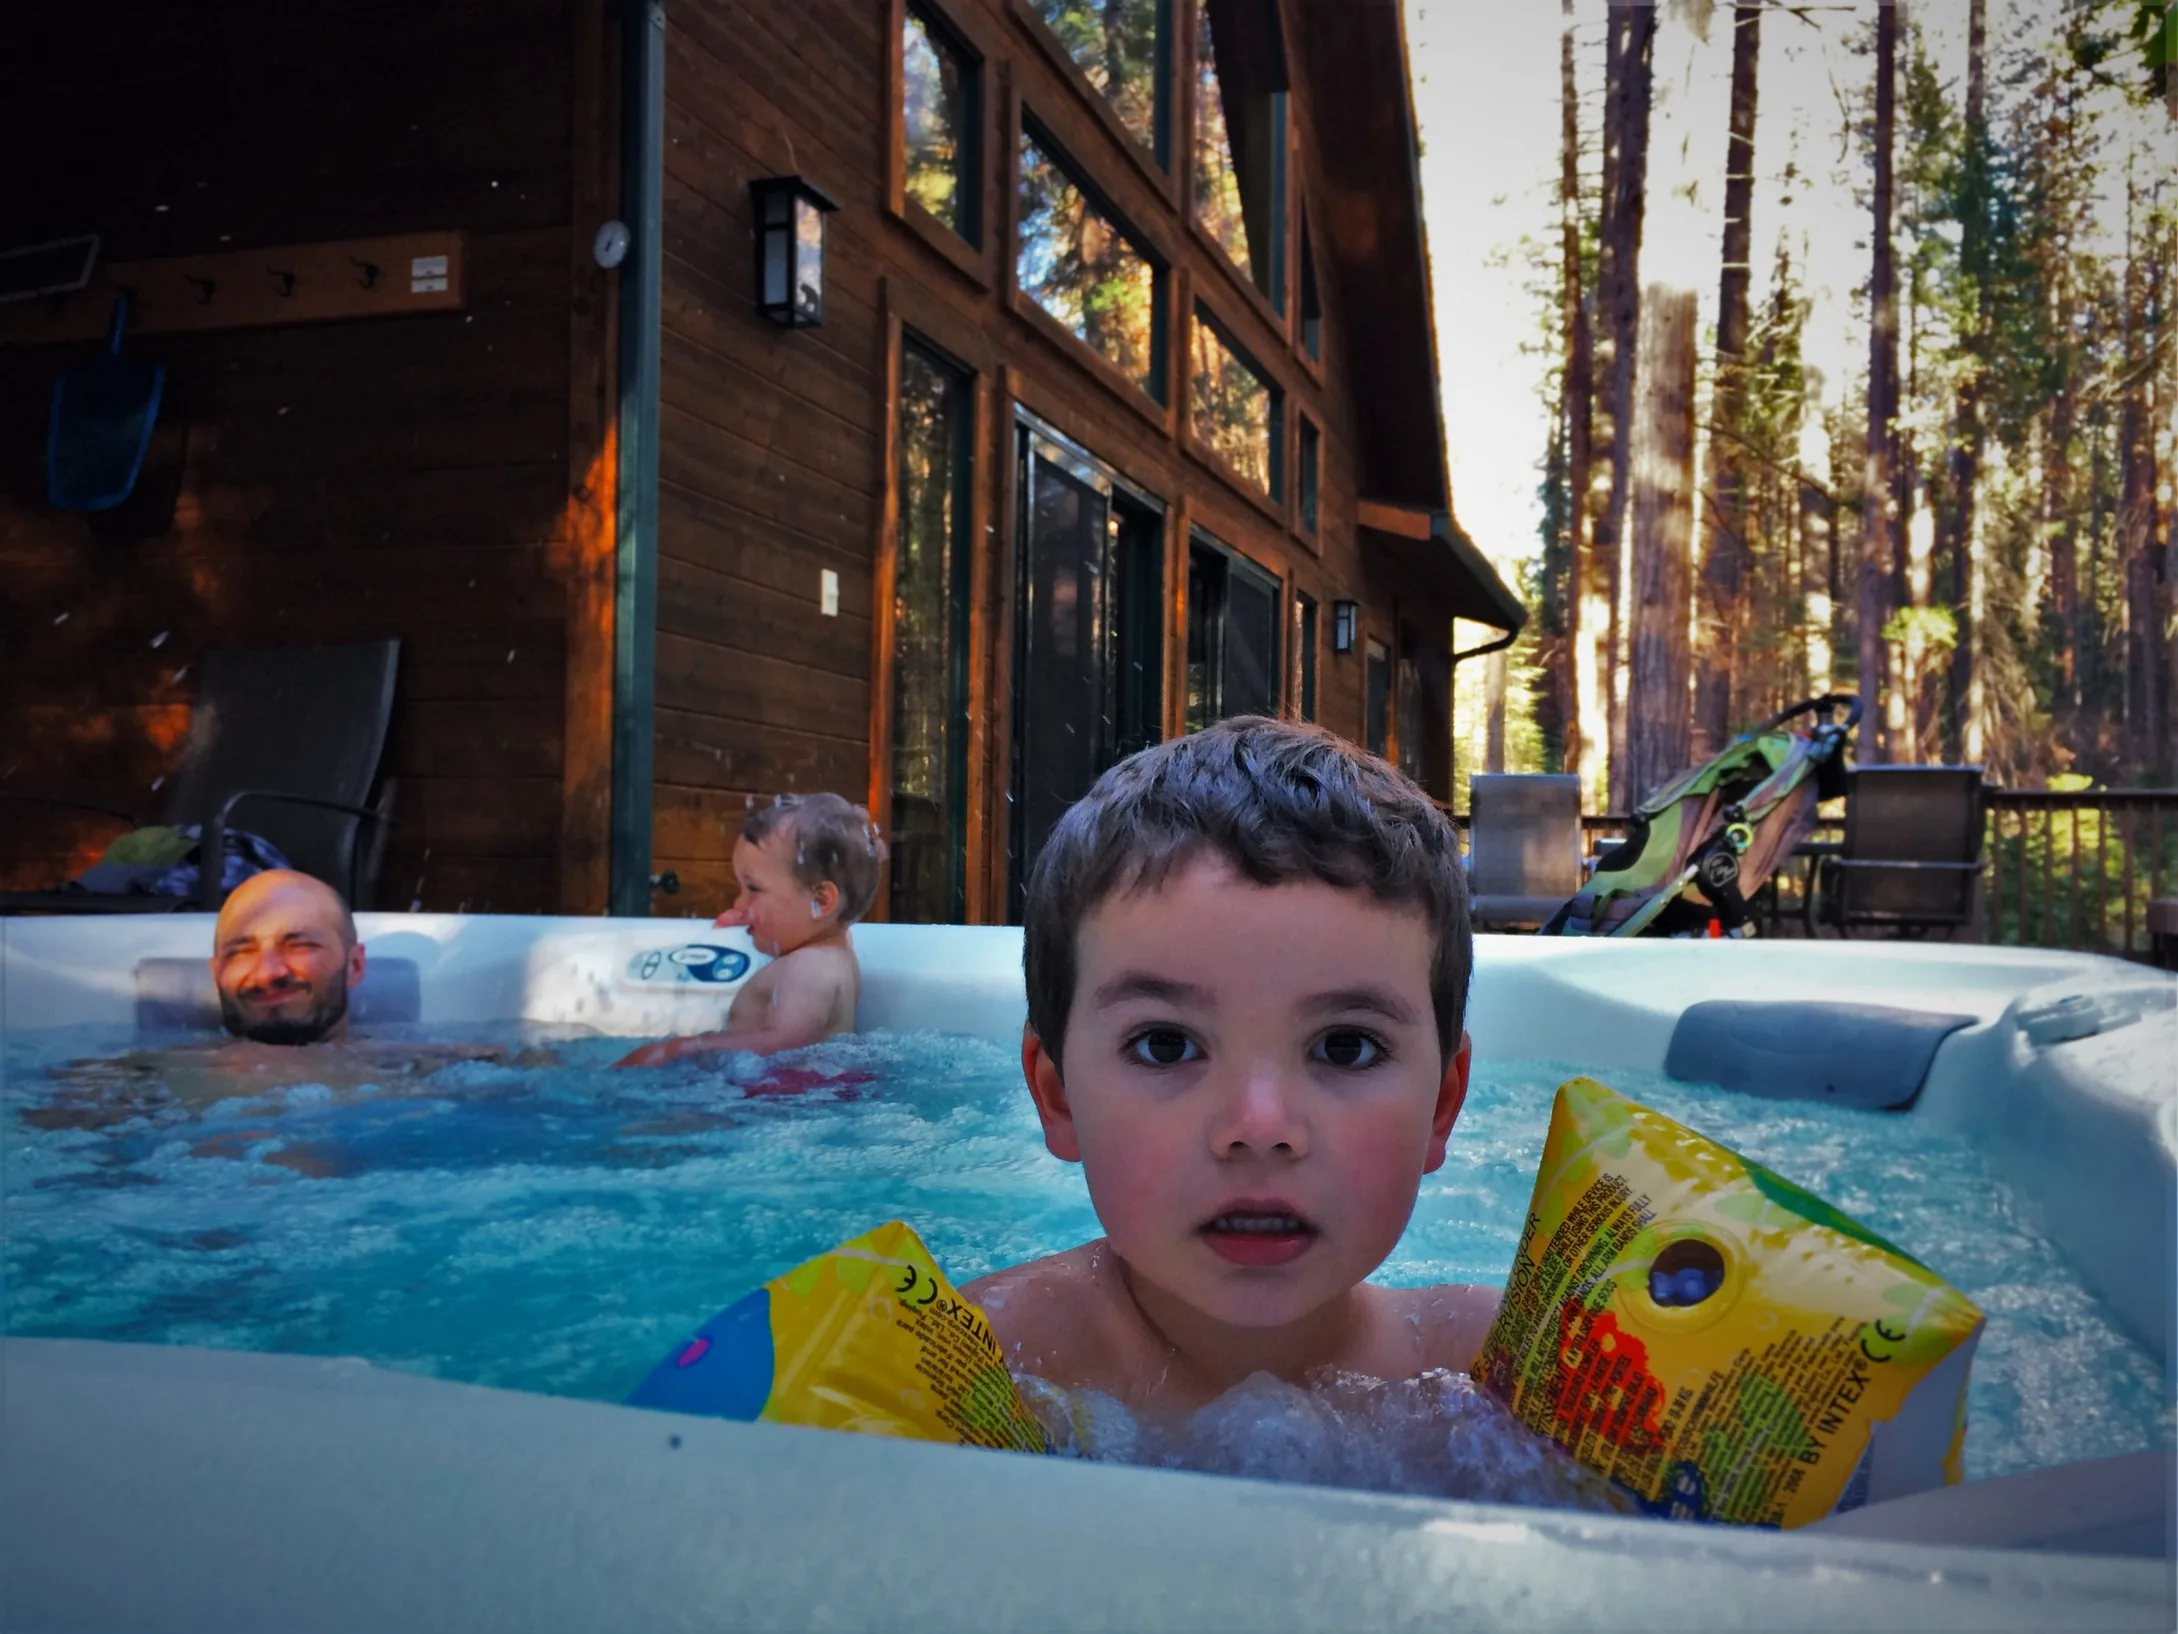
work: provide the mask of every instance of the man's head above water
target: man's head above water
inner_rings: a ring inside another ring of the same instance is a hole
[[[304,1045],[342,1036],[347,1028],[349,991],[364,977],[365,955],[350,912],[337,892],[312,876],[275,869],[252,876],[234,890],[219,913],[211,962],[225,1028],[237,1037],[270,1044]]]

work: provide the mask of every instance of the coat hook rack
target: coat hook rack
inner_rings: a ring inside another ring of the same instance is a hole
[[[459,232],[442,231],[239,250],[103,265],[83,289],[0,306],[0,346],[104,338],[115,292],[131,289],[130,335],[259,327],[460,310],[466,306],[465,239]]]

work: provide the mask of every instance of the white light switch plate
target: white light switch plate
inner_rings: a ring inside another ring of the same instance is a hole
[[[839,579],[836,571],[823,568],[820,572],[820,609],[823,616],[836,617],[839,611]]]

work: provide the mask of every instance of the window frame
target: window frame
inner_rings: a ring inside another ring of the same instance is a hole
[[[1181,0],[1155,0],[1160,8],[1156,77],[1156,140],[1147,148],[1131,132],[1060,41],[1031,0],[1008,0],[1008,8],[1017,22],[1083,104],[1089,106],[1116,144],[1124,150],[1160,195],[1169,198],[1175,177],[1172,155],[1176,131],[1181,122],[1177,84],[1176,14]]]
[[[1271,636],[1274,647],[1267,666],[1273,692],[1267,713],[1284,717],[1288,708],[1289,682],[1287,671],[1290,641],[1286,626],[1287,589],[1285,580],[1275,570],[1221,539],[1200,521],[1190,520],[1184,534],[1186,548],[1180,563],[1181,585],[1189,586],[1196,550],[1220,560],[1226,586],[1236,573],[1258,581],[1256,588],[1268,591],[1272,605]],[[1221,586],[1215,651],[1205,658],[1217,696],[1215,709],[1204,716],[1205,726],[1230,716],[1224,697],[1226,622],[1231,602]],[[1179,630],[1181,682],[1178,692],[1181,731],[1195,730],[1187,721],[1187,642],[1196,611],[1190,590],[1184,595]]]
[[[1233,490],[1282,525],[1288,518],[1286,437],[1288,390],[1278,374],[1261,362],[1258,354],[1239,341],[1232,326],[1201,298],[1199,289],[1188,307],[1187,343],[1179,391],[1183,440],[1190,455],[1218,475]],[[1236,361],[1263,383],[1270,397],[1271,417],[1267,440],[1270,487],[1260,488],[1248,476],[1233,466],[1196,428],[1193,399],[1195,328],[1204,322]]]
[[[1323,380],[1324,344],[1328,328],[1324,313],[1321,276],[1318,267],[1310,213],[1304,201],[1297,198],[1294,282],[1293,335],[1294,350],[1314,379]]]
[[[993,289],[990,259],[1003,236],[1006,213],[991,209],[991,171],[986,159],[994,148],[992,56],[977,34],[937,0],[892,0],[888,8],[887,73],[885,84],[886,213],[981,293]],[[967,61],[969,114],[962,182],[977,233],[967,238],[906,195],[906,172],[904,32],[910,11],[932,33],[956,50]]]
[[[899,326],[899,367],[890,402],[894,531],[884,583],[887,661],[885,668],[885,783],[882,820],[887,836],[897,835],[897,780],[892,767],[899,725],[898,631],[894,608],[898,595],[898,518],[905,515],[908,500],[900,481],[900,414],[906,359],[911,351],[921,354],[935,369],[950,376],[957,395],[958,417],[952,431],[952,536],[947,543],[952,580],[947,617],[948,714],[960,717],[948,735],[946,822],[954,837],[949,861],[948,908],[954,917],[940,923],[968,923],[971,865],[967,842],[970,803],[970,724],[974,684],[975,520],[980,409],[980,372],[905,319]],[[888,865],[883,882],[887,921],[892,919],[894,878]]]
[[[1197,49],[1202,30],[1209,26],[1205,0],[1189,0],[1189,24],[1180,43],[1185,54],[1181,72],[1185,119],[1185,163],[1175,162],[1180,211],[1189,233],[1221,270],[1229,286],[1238,291],[1281,336],[1288,336],[1293,277],[1288,242],[1295,215],[1294,103],[1288,66],[1289,89],[1273,93],[1280,111],[1274,152],[1275,220],[1271,234],[1275,275],[1273,292],[1267,293],[1227,252],[1203,222],[1195,162],[1201,81]],[[1288,60],[1281,22],[1279,48],[1282,60]]]
[[[1363,658],[1362,727],[1361,740],[1365,750],[1396,766],[1397,743],[1395,715],[1396,705],[1395,656],[1392,645],[1373,632],[1364,634],[1361,649]],[[1370,717],[1376,701],[1376,670],[1380,664],[1383,678],[1383,729],[1380,738]]]
[[[1010,111],[1004,274],[1010,308],[1165,435],[1170,436],[1179,406],[1174,367],[1175,293],[1180,281],[1174,261],[1155,235],[1114,204],[1071,150],[1023,99],[1015,97]],[[1153,271],[1150,385],[1138,380],[1073,332],[1026,289],[1020,280],[1022,167],[1026,146],[1032,143],[1044,153],[1093,208],[1106,218]]]
[[[1290,417],[1294,425],[1295,447],[1293,461],[1293,531],[1318,555],[1321,549],[1321,500],[1322,432],[1316,418],[1305,409],[1296,409]]]

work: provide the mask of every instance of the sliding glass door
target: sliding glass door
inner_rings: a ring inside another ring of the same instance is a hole
[[[1129,487],[1083,451],[1036,423],[1023,423],[1019,436],[1020,500],[1016,533],[1017,636],[1015,657],[1010,900],[1017,920],[1030,866],[1056,822],[1107,766],[1162,735],[1162,507]]]

